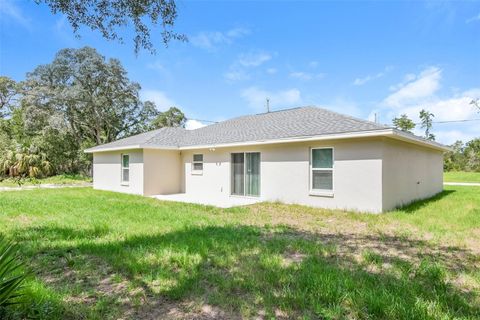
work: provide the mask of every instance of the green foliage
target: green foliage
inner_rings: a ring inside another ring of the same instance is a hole
[[[22,263],[19,262],[17,246],[7,240],[0,234],[0,317],[3,308],[16,303],[20,303],[18,299],[21,295],[20,291],[22,284],[26,277],[25,273],[21,272]]]
[[[392,120],[394,127],[400,130],[411,133],[413,132],[411,130],[415,128],[415,124],[411,119],[410,120],[406,114],[403,114],[399,117],[397,117]]]
[[[118,29],[128,26],[134,26],[134,37],[135,53],[138,53],[141,48],[148,50],[153,53],[155,52],[154,46],[151,41],[150,35],[152,26],[159,24],[162,28],[161,36],[166,46],[172,40],[186,41],[187,39],[185,35],[174,32],[172,29],[177,18],[177,8],[174,0],[154,0],[136,1],[122,0],[110,1],[94,0],[86,1],[64,0],[34,0],[38,3],[44,3],[49,6],[54,14],[60,13],[64,14],[76,34],[82,25],[93,30],[98,30],[105,39],[123,41],[122,37],[118,35]]]
[[[19,179],[28,177],[31,178],[36,178],[48,175],[51,169],[51,165],[44,153],[38,153],[36,150],[23,148],[20,147],[13,150],[6,150],[0,157],[0,169],[4,175],[17,178]]]
[[[179,109],[175,107],[171,107],[166,111],[159,114],[152,122],[152,129],[156,129],[164,127],[184,127],[186,120],[184,113]]]
[[[421,128],[425,129],[425,139],[434,141],[435,139],[435,135],[430,132],[431,131],[433,122],[434,114],[424,109],[422,109],[419,116],[421,121]]]
[[[155,128],[166,126],[184,126],[186,116],[176,107],[159,114],[153,102],[140,100],[139,95],[140,85],[128,79],[127,73],[119,61],[115,59],[106,59],[94,49],[86,47],[78,49],[64,49],[59,51],[51,63],[39,66],[28,74],[25,81],[18,83],[6,77],[0,77],[0,113],[6,117],[0,117],[0,150],[11,150],[7,153],[0,154],[1,176],[34,177],[67,173],[78,173],[89,174],[91,169],[91,155],[82,151],[88,147],[105,143]],[[29,172],[19,170],[14,158],[23,153],[23,158],[33,161],[45,161],[49,166],[34,165]]]
[[[145,104],[139,99],[140,84],[129,80],[126,71],[117,59],[107,60],[94,49],[89,47],[77,49],[63,49],[58,52],[52,63],[37,67],[33,72],[29,73],[23,85],[26,123],[33,130],[38,130],[45,127],[62,132],[67,132],[78,142],[77,146],[84,142],[91,144],[103,144],[119,138],[144,131],[156,113],[153,103]]]
[[[16,102],[16,97],[18,93],[18,87],[17,83],[13,80],[9,78],[4,76],[0,76],[0,118],[4,117],[9,114],[13,106]]]
[[[446,153],[444,157],[444,169],[447,171],[471,171],[480,172],[480,138],[476,138],[468,142],[464,145],[462,141],[457,141],[452,145],[450,146],[453,150]]]

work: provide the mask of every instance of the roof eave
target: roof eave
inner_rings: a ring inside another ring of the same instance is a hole
[[[145,145],[140,144],[136,145],[130,145],[114,147],[96,148],[97,147],[89,148],[84,150],[84,153],[98,153],[103,152],[120,151],[124,150],[141,149],[145,149],[166,150],[178,150],[179,148],[175,146],[159,146]]]
[[[202,149],[217,148],[236,147],[256,145],[261,145],[298,142],[314,141],[331,140],[374,137],[387,137],[425,147],[445,152],[451,151],[452,149],[446,146],[416,137],[390,128],[382,129],[365,131],[349,132],[332,134],[328,134],[312,136],[302,136],[277,139],[271,139],[252,141],[217,144],[196,145],[179,147],[173,146],[155,146],[142,144],[113,147],[99,148],[90,148],[83,151],[86,153],[94,153],[125,150],[140,149],[174,150],[187,150]]]
[[[449,147],[439,143],[434,142],[417,137],[411,135],[407,133],[405,133],[399,130],[389,129],[391,130],[391,132],[388,136],[394,139],[412,143],[418,145],[438,150],[438,151],[447,152],[451,151],[453,150]]]
[[[452,150],[445,146],[425,140],[407,135],[390,128],[382,129],[363,131],[349,132],[332,134],[328,134],[312,136],[304,136],[276,139],[259,140],[255,141],[214,144],[202,145],[184,146],[178,149],[183,150],[206,149],[213,148],[240,147],[243,146],[260,145],[284,143],[300,142],[313,141],[332,140],[375,137],[388,137],[399,140],[434,149],[445,152]]]

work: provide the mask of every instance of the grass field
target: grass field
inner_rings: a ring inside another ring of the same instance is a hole
[[[64,174],[62,175],[58,175],[40,179],[34,179],[26,178],[21,181],[21,185],[28,185],[49,184],[80,184],[88,182],[92,182],[92,178],[81,175],[73,174]],[[6,178],[0,181],[0,187],[17,187],[19,186],[18,182],[14,179],[10,178]]]
[[[445,172],[444,175],[444,181],[447,182],[469,182],[480,183],[480,172],[457,172],[453,171],[451,172]]]
[[[359,214],[271,203],[222,210],[213,207],[164,202],[142,197],[80,188],[0,192],[0,220],[1,232],[20,243],[23,257],[32,273],[26,293],[30,300],[26,305],[10,308],[6,318],[71,319],[236,319],[243,318],[286,319],[479,319],[480,312],[480,187],[448,187],[443,193],[430,200],[422,201],[400,210],[380,215]]]

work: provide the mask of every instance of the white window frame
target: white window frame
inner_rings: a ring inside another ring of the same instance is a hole
[[[316,147],[310,148],[310,152],[309,185],[310,195],[317,196],[322,196],[333,197],[335,188],[334,182],[335,154],[334,148],[329,146],[324,147]],[[313,168],[313,151],[321,149],[332,149],[332,168]],[[332,189],[313,189],[313,171],[332,171]]]
[[[194,175],[201,175],[203,174],[204,160],[204,154],[198,153],[192,155],[192,161],[191,174]],[[202,169],[200,170],[196,170],[195,168],[195,164],[202,164]],[[195,157],[196,155],[200,155],[202,156],[202,160],[200,161],[195,161]]]
[[[121,185],[129,185],[130,175],[130,154],[125,153],[122,153],[121,156]],[[126,181],[124,180],[124,176],[123,174],[124,170],[128,170],[128,181]],[[124,167],[124,162],[123,160],[126,155],[128,158],[128,167]]]

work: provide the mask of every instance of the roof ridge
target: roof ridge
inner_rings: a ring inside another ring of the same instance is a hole
[[[284,112],[298,109],[309,108],[315,108],[317,107],[307,106],[301,106],[297,107],[283,109],[275,110],[267,112],[251,114],[247,114],[241,115],[228,119],[214,123],[213,124],[198,128],[191,130],[186,130],[189,131],[194,131],[203,129],[207,127],[210,127],[224,123],[230,122],[236,120],[243,118],[249,117],[253,117],[257,116],[266,115],[274,113]],[[321,108],[316,108],[319,109]]]
[[[312,106],[310,106],[308,107],[320,109],[328,112],[336,114],[345,118],[348,118],[365,123],[374,125],[379,127],[386,128],[392,128],[392,127],[382,124],[377,123],[372,121],[363,119],[358,117],[356,117],[349,115],[345,114],[322,107]]]

